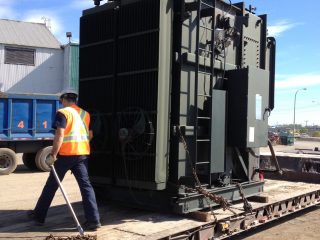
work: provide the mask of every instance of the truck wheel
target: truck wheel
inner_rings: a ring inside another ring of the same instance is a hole
[[[48,147],[43,148],[38,151],[36,155],[35,162],[38,169],[42,171],[47,171],[48,173],[51,169],[46,163],[45,161],[47,157],[48,157],[52,150],[52,146],[48,146]]]
[[[16,169],[17,165],[16,155],[15,152],[10,149],[6,148],[1,148],[0,151],[0,175],[6,175],[11,173]]]
[[[35,161],[36,153],[23,153],[22,159],[25,166],[31,170],[36,170],[37,168]]]

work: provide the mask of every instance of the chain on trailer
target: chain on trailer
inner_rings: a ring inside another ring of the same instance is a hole
[[[177,128],[178,130],[179,138],[182,143],[187,154],[187,158],[190,165],[191,166],[193,175],[195,180],[197,184],[193,190],[193,188],[183,187],[188,191],[193,192],[197,192],[204,195],[211,212],[215,219],[216,221],[216,217],[209,203],[209,199],[218,204],[222,207],[224,211],[228,210],[234,214],[238,214],[232,209],[242,210],[232,206],[227,200],[220,196],[209,192],[205,189],[203,188],[191,161],[188,146],[181,132],[181,130],[179,126]],[[244,204],[243,209],[245,213],[253,213],[253,209],[251,204],[249,202],[245,196],[241,183],[236,183],[237,188],[238,187],[240,195]]]
[[[236,214],[236,212],[235,211],[231,209],[231,205],[230,204],[227,200],[220,196],[209,192],[205,189],[202,186],[195,169],[191,161],[190,155],[189,151],[188,146],[181,132],[180,126],[177,126],[178,134],[179,134],[179,138],[182,143],[185,150],[187,154],[187,158],[191,168],[192,168],[192,173],[197,185],[193,190],[193,188],[183,187],[187,190],[193,192],[197,192],[204,195],[211,212],[215,219],[216,221],[217,219],[209,202],[209,199],[218,204],[222,207],[224,211],[228,210],[234,214]]]
[[[64,236],[54,237],[52,234],[48,236],[44,239],[47,240],[97,240],[97,236],[95,235],[86,235],[82,236],[78,235],[77,236],[73,236],[67,237],[69,236]]]
[[[241,183],[237,183],[236,185],[239,189],[239,192],[244,204],[243,207],[243,208],[246,213],[251,213],[251,214],[254,212],[252,211],[253,209],[252,205],[248,202],[247,198],[246,198],[244,193],[243,190]]]

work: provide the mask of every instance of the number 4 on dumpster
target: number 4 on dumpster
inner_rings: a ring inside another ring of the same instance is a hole
[[[24,127],[24,123],[25,122],[21,121],[19,122],[17,127],[21,129],[25,128]]]

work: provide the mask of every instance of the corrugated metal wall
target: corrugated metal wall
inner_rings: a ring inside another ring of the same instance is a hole
[[[168,155],[167,150],[169,115],[169,99],[171,44],[171,1],[147,0],[128,0],[119,2],[112,2],[86,12],[80,22],[80,73],[79,104],[91,113],[94,133],[89,171],[92,182],[112,183],[119,186],[132,186],[147,189],[162,190],[166,188]],[[119,135],[124,128],[131,133],[127,144],[119,140]],[[115,8],[115,4],[120,4],[119,9]]]
[[[113,8],[92,15],[82,16],[81,21],[80,38],[81,46],[80,53],[81,57],[80,66],[80,102],[83,107],[90,110],[94,109],[107,118],[102,121],[108,121],[108,131],[114,134],[106,134],[104,142],[110,143],[101,149],[97,149],[96,137],[92,144],[93,152],[91,156],[96,165],[91,168],[96,176],[115,177],[119,182],[127,177],[131,180],[148,181],[155,181],[155,154],[156,142],[142,150],[140,148],[141,142],[137,141],[131,143],[134,149],[126,150],[126,158],[131,159],[124,163],[120,143],[117,139],[119,128],[133,128],[135,118],[138,118],[140,113],[139,109],[146,111],[154,125],[156,125],[158,67],[159,15],[159,1],[155,0],[148,1],[144,0],[121,6],[118,17]],[[92,96],[93,92],[96,97],[101,96],[98,100],[103,101],[101,108]],[[147,23],[143,17],[148,12],[151,16]],[[108,24],[105,28],[100,28],[100,23]],[[119,38],[114,39],[115,31],[119,34]],[[104,151],[104,157],[95,153]],[[133,16],[136,16],[134,25],[132,23]],[[126,166],[128,170],[126,174],[125,170]],[[95,121],[95,114],[92,115]]]
[[[31,66],[10,64],[4,64],[4,45],[0,43],[0,91],[4,92],[13,93],[38,93],[53,94],[57,93],[61,91],[63,87],[63,71],[64,67],[63,54],[63,49],[58,49],[36,48],[35,59],[35,66]]]

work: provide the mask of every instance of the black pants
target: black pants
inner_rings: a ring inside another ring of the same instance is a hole
[[[54,164],[55,169],[59,177],[60,181],[62,181],[67,171],[71,170],[75,177],[78,183],[81,192],[84,210],[87,221],[96,223],[100,223],[100,218],[96,201],[96,198],[91,183],[90,183],[86,164],[88,159],[86,156],[59,156],[57,160]],[[39,199],[34,210],[35,214],[39,220],[44,222],[48,211],[56,191],[58,189],[58,185],[54,176],[51,171],[49,176]]]

